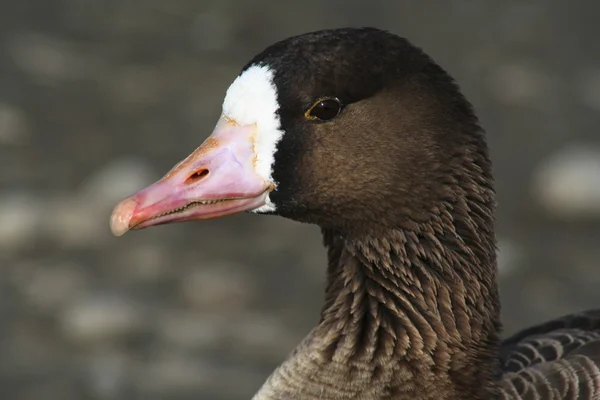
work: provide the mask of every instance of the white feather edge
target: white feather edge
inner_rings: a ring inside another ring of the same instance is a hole
[[[281,129],[281,124],[277,112],[279,108],[277,97],[277,88],[273,81],[274,73],[267,65],[253,65],[240,74],[229,87],[226,93],[222,108],[223,115],[241,125],[257,124],[257,133],[255,145],[255,150],[257,159],[256,166],[256,172],[267,181],[277,185],[273,178],[274,156],[277,149],[277,145],[284,133]],[[274,204],[267,195],[265,204],[251,212],[260,213],[274,212],[276,208]]]

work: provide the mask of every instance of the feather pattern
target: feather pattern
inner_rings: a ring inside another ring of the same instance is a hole
[[[503,372],[502,399],[533,400],[560,400],[564,399],[581,400],[594,400],[600,398],[600,309],[566,316],[520,332],[504,341],[501,351],[501,359]]]

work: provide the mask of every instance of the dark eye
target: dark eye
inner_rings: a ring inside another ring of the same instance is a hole
[[[338,116],[342,109],[342,105],[340,101],[336,98],[323,98],[314,103],[308,110],[305,114],[305,118],[322,121],[326,121],[331,120]]]

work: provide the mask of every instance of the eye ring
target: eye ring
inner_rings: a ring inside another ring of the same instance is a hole
[[[321,121],[322,122],[329,121],[335,118],[341,113],[343,106],[340,100],[336,97],[324,97],[319,99],[308,108],[304,115],[306,119],[311,120]]]

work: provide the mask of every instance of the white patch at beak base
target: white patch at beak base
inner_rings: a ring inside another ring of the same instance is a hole
[[[273,179],[274,157],[278,143],[285,133],[281,129],[280,119],[277,113],[279,108],[277,88],[273,80],[274,76],[273,70],[264,65],[252,65],[238,76],[227,90],[222,109],[223,116],[242,125],[257,125],[257,130],[255,140],[256,164],[256,172],[265,180],[277,186]],[[256,213],[275,212],[275,206],[267,196],[266,204],[251,211]]]

